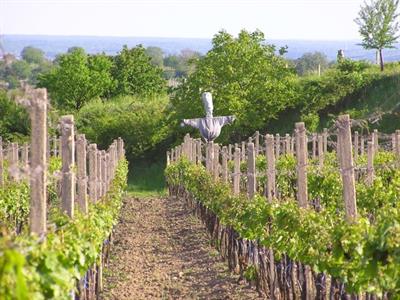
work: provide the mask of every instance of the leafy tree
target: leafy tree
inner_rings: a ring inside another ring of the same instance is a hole
[[[318,72],[319,65],[322,71],[328,68],[329,64],[328,60],[326,55],[320,52],[316,52],[312,53],[309,52],[304,54],[299,58],[294,61],[296,71],[300,75],[314,74]]]
[[[103,55],[88,56],[82,48],[77,48],[69,53],[60,55],[57,60],[57,65],[47,73],[40,75],[38,85],[47,88],[51,97],[59,107],[68,110],[73,109],[78,110],[89,100],[93,98],[102,96],[108,92],[112,85],[112,80],[110,72],[112,64],[111,60],[107,56]]]
[[[275,46],[266,43],[262,32],[258,31],[253,32],[241,31],[237,39],[223,30],[212,39],[213,48],[203,57],[198,60],[194,73],[183,83],[178,87],[172,100],[178,124],[180,119],[205,116],[200,97],[202,92],[207,91],[212,92],[214,101],[214,115],[235,115],[237,119],[232,129],[235,136],[239,138],[266,127],[267,122],[275,117],[281,111],[294,103],[295,89],[295,75],[292,69],[286,67],[286,62],[282,57],[275,54],[276,50]],[[225,136],[230,132],[228,128],[222,131]]]
[[[27,79],[31,76],[32,70],[30,65],[27,61],[23,60],[17,60],[13,62],[11,66],[11,71],[17,78],[22,79]]]
[[[187,77],[194,72],[195,68],[194,62],[201,57],[201,53],[188,49],[183,49],[179,55],[169,55],[164,58],[164,64],[167,68],[164,69],[164,74],[167,78],[176,77]],[[174,74],[171,74],[171,71],[174,71]]]
[[[45,60],[44,52],[40,49],[34,47],[28,46],[22,49],[21,56],[23,59],[24,60],[29,63],[40,64]]]
[[[361,45],[366,49],[375,49],[379,52],[381,72],[384,70],[384,64],[382,50],[386,48],[394,48],[394,44],[398,38],[399,23],[397,21],[398,15],[397,11],[399,0],[371,0],[370,4],[365,2],[360,11],[359,16],[355,21],[359,26],[359,31],[362,37],[362,41]]]
[[[151,57],[151,63],[154,65],[162,68],[163,66],[163,51],[161,48],[152,46],[146,48],[146,52],[149,57]]]
[[[125,45],[120,53],[114,57],[114,65],[112,69],[112,74],[116,82],[116,87],[114,91],[114,95],[148,95],[155,94],[165,91],[166,83],[162,76],[162,69],[151,64],[151,59],[146,52],[146,49],[140,45],[130,49]]]
[[[168,110],[168,105],[169,101],[167,96],[148,97],[118,96],[107,101],[93,100],[86,104],[77,114],[77,126],[80,132],[85,133],[87,137],[102,147],[109,145],[115,137],[119,136],[123,138],[125,142],[128,159],[137,158],[143,156],[165,140],[170,131],[166,117]]]
[[[21,106],[17,104],[12,100],[8,97],[6,92],[0,89],[0,136],[7,140],[16,139],[21,139],[29,135],[30,125],[30,120],[27,111]]]

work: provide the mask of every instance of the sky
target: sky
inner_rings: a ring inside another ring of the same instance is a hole
[[[342,40],[352,40],[359,39],[358,28],[354,21],[364,0],[146,0],[11,0],[0,0],[0,34],[86,35],[103,36],[162,37],[179,37],[210,38],[223,28],[232,34],[236,34],[242,29],[251,30],[260,29],[268,39]]]

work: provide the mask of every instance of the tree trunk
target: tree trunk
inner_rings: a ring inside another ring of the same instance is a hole
[[[379,49],[379,54],[380,64],[380,68],[382,72],[384,69],[384,64],[382,52],[382,49]]]

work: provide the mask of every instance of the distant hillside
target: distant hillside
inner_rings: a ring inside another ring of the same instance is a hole
[[[75,46],[83,47],[89,53],[97,53],[104,52],[111,55],[118,53],[124,44],[132,47],[138,44],[142,44],[146,47],[150,46],[154,46],[162,48],[166,54],[173,54],[178,53],[184,49],[191,49],[204,54],[211,48],[211,39],[187,38],[168,38],[146,37],[108,37],[86,36],[55,36],[33,35],[4,35],[2,42],[6,51],[18,55],[25,46],[32,46],[37,47],[43,50],[48,58],[54,58],[57,54],[66,52],[68,48]],[[375,61],[375,50],[367,51],[357,45],[360,41],[321,41],[299,40],[267,40],[279,47],[287,45],[289,49],[286,58],[295,59],[307,52],[312,52],[319,51],[326,54],[329,60],[336,60],[337,51],[340,49],[344,50],[346,57],[358,60],[363,59]],[[384,52],[386,61],[395,61],[400,60],[400,50],[396,49],[391,49]]]

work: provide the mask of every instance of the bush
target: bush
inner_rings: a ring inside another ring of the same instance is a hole
[[[145,152],[154,149],[157,144],[166,139],[169,134],[169,129],[166,123],[167,119],[168,97],[164,95],[154,97],[140,98],[129,96],[120,96],[106,101],[94,100],[84,106],[77,115],[77,126],[79,131],[86,134],[89,139],[102,147],[109,145],[117,136],[122,137],[125,142],[127,156],[130,160],[137,157],[143,156]]]

